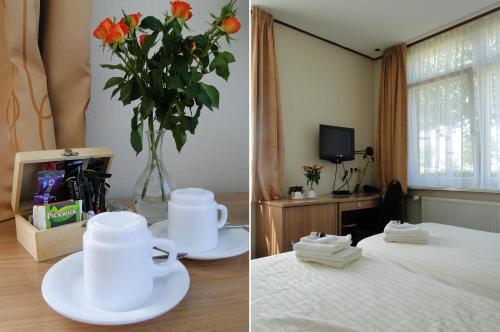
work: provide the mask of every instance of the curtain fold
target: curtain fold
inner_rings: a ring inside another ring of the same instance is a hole
[[[401,184],[404,192],[407,193],[407,88],[406,69],[407,47],[403,43],[392,47],[385,50],[382,57],[378,112],[376,161],[379,184],[384,190],[392,180],[398,180]]]
[[[85,110],[82,104],[78,110],[72,101],[88,98],[90,92],[89,67],[90,13],[91,1],[83,0],[70,1],[58,0],[43,1],[43,6],[51,5],[48,12],[54,11],[58,14],[51,15],[50,22],[40,19],[40,0],[1,0],[0,5],[0,111],[1,117],[0,122],[0,191],[0,220],[11,218],[13,214],[10,202],[12,186],[13,165],[16,152],[33,150],[54,149],[58,147],[57,141],[62,148],[76,142],[74,147],[83,146],[85,141],[85,121],[81,120]],[[64,134],[57,138],[56,122],[59,127],[67,126]],[[54,29],[45,29],[44,24],[57,25]],[[72,99],[66,103],[57,102],[61,98]],[[42,54],[39,48],[45,45],[46,54]],[[64,53],[55,55],[58,51]],[[47,34],[41,39],[43,33]]]
[[[281,198],[281,186],[284,169],[284,152],[281,109],[280,90],[274,40],[273,17],[263,10],[257,7],[252,7],[251,75],[251,161],[251,180],[252,202],[277,199]]]

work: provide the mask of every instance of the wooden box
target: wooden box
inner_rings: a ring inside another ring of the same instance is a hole
[[[38,261],[43,261],[56,257],[76,252],[82,249],[82,238],[85,230],[84,226],[85,220],[44,230],[39,230],[29,222],[33,206],[32,199],[37,187],[37,174],[43,163],[53,161],[60,161],[80,159],[85,161],[94,158],[103,158],[106,169],[109,173],[113,155],[111,149],[104,147],[84,148],[68,150],[48,150],[40,151],[18,152],[15,159],[11,203],[15,214],[16,234],[18,242]]]

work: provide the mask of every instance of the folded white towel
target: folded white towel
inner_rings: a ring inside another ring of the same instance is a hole
[[[344,249],[349,247],[351,243],[350,239],[349,241],[338,242],[322,243],[315,243],[299,242],[294,244],[293,249],[296,250],[301,250],[305,252],[318,253],[332,254],[340,251]]]
[[[324,244],[331,243],[341,243],[348,242],[350,246],[352,238],[350,234],[346,236],[328,235],[328,234],[323,237],[319,237],[318,233],[313,231],[310,235],[302,237],[299,242],[310,243]]]
[[[386,225],[384,229],[384,233],[411,234],[421,233],[423,231],[419,226],[407,223],[403,223],[403,224],[399,223],[399,221],[392,220]]]
[[[401,224],[399,221],[392,220],[385,226],[384,231],[384,235],[383,239],[387,242],[393,242],[416,243],[428,243],[428,232],[425,230],[423,230],[417,225],[406,223]]]
[[[296,256],[299,261],[304,262],[312,262],[332,267],[339,268],[343,268],[361,257],[362,248],[353,247],[349,247],[339,252],[332,254],[328,256],[322,255],[315,255],[308,253],[304,253],[301,251],[296,251]]]
[[[417,244],[426,243],[428,242],[428,237],[425,233],[425,235],[415,236],[409,236],[403,235],[405,236],[390,234],[384,234],[384,238],[383,236],[384,241],[389,242],[413,243]]]

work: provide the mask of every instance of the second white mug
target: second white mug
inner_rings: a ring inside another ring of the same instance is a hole
[[[228,212],[225,206],[217,203],[214,199],[214,194],[210,191],[198,188],[186,188],[172,191],[171,198],[168,203],[168,236],[176,245],[179,252],[184,251],[188,253],[197,252],[204,252],[212,250],[216,248],[218,244],[218,230],[226,224]],[[218,211],[222,212],[220,218],[218,218]]]

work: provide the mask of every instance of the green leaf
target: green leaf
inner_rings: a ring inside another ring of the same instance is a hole
[[[125,105],[130,104],[133,87],[133,81],[127,81],[123,86],[120,91],[120,95],[119,100],[121,100],[124,106]]]
[[[163,74],[161,69],[153,69],[151,72],[152,85],[154,93],[160,97],[164,96],[163,86],[162,77]]]
[[[227,63],[234,63],[236,61],[234,55],[232,53],[225,51],[221,53],[220,52],[220,56],[224,57]]]
[[[232,3],[230,3],[226,4],[223,8],[222,6],[221,15],[222,16],[224,16],[228,14],[233,14],[233,7]]]
[[[197,83],[195,82],[199,82],[203,77],[203,74],[195,70],[194,70],[192,71],[191,72],[191,81]]]
[[[121,90],[121,86],[119,85],[118,87],[113,90],[111,97],[111,99]]]
[[[177,123],[177,117],[174,116],[167,112],[165,113],[160,114],[159,120],[160,124],[160,129],[172,130],[176,125]]]
[[[179,126],[179,125],[172,129],[172,134],[176,144],[176,147],[179,153],[180,153],[182,148],[186,142],[187,138],[185,131],[186,130],[182,128],[182,126]]]
[[[186,97],[189,99],[196,98],[199,94],[201,90],[200,84],[190,84],[186,89]]]
[[[127,68],[122,64],[103,64],[99,65],[103,68],[112,69],[118,69],[123,71],[127,71]]]
[[[137,108],[135,108],[134,111],[134,115],[131,121],[131,128],[130,141],[133,148],[136,153],[137,154],[138,154],[142,151],[143,131],[143,122],[138,120]]]
[[[123,82],[123,78],[119,77],[110,77],[112,78],[108,79],[104,86],[103,90],[105,90],[109,88],[119,84]]]
[[[213,86],[202,83],[200,83],[201,87],[201,92],[198,97],[200,98],[201,96],[202,104],[203,104],[211,109],[214,108],[218,108],[219,106],[219,94],[218,90],[214,87]],[[206,102],[208,97],[208,103]]]
[[[230,72],[229,71],[227,58],[231,56],[225,55],[221,54],[216,55],[214,59],[212,61],[209,66],[210,71],[212,71],[215,69],[217,75],[221,77],[227,81],[229,77]],[[234,60],[234,57],[231,58]]]
[[[156,18],[152,16],[148,16],[141,20],[141,22],[140,27],[144,29],[149,29],[155,32],[160,32],[163,28],[163,23],[159,20]]]
[[[145,97],[142,97],[141,100],[140,108],[139,109],[141,116],[141,117],[143,120],[147,118],[152,115],[153,110],[155,105],[153,100],[149,98]]]
[[[168,80],[166,85],[168,89],[173,89],[184,88],[184,85],[180,77],[178,76],[170,76]]]
[[[144,43],[144,47],[143,48],[145,51],[146,52],[153,46],[158,35],[158,34],[156,31],[155,33],[149,34],[145,37]]]

